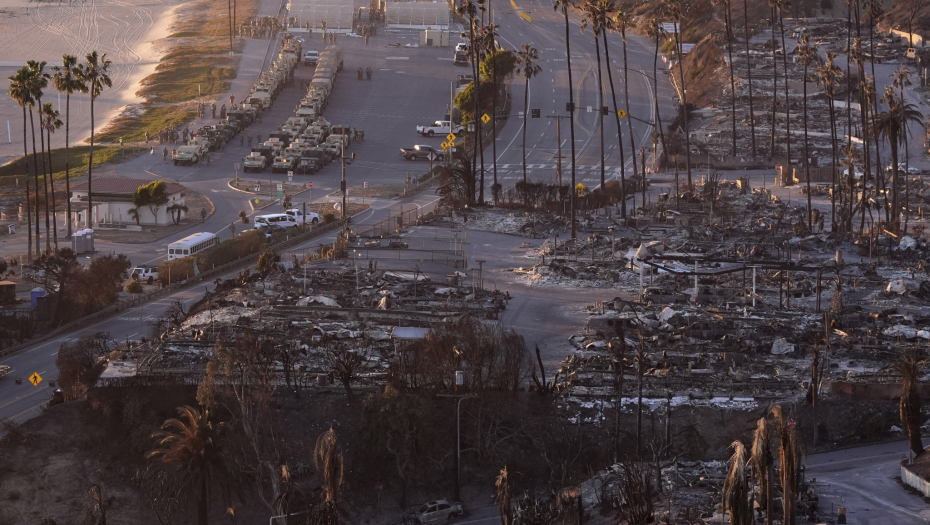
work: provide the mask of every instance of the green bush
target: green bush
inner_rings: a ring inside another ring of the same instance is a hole
[[[257,253],[266,245],[266,239],[264,233],[258,230],[245,232],[222,242],[211,248],[191,256],[162,263],[159,267],[159,278],[165,284],[169,284],[169,276],[172,283],[180,282],[200,272],[206,271],[232,262],[243,257]],[[197,272],[195,272],[194,263],[196,259]]]
[[[143,286],[139,280],[134,279],[125,286],[125,292],[132,294],[139,294],[143,293]]]

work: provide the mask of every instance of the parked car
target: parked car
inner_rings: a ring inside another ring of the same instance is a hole
[[[906,172],[911,174],[915,174],[920,173],[919,169],[913,166],[908,166],[904,163],[898,163],[898,171],[902,172]],[[892,172],[892,165],[890,164],[884,168],[886,172]]]
[[[420,159],[421,160],[429,160],[430,153],[434,154],[437,159],[442,157],[443,153],[435,148],[425,145],[417,145],[412,148],[401,148],[400,153],[406,160],[413,161]]]
[[[311,66],[316,66],[318,62],[319,58],[319,51],[307,51],[304,55],[304,65],[308,66],[313,65]]]
[[[158,275],[157,268],[153,267],[137,267],[132,270],[131,277],[134,280],[138,280],[142,282],[146,282],[148,284],[153,284],[154,280],[158,279]]]
[[[313,224],[317,224],[320,220],[319,214],[312,212],[307,212],[305,216],[301,208],[293,208],[295,209],[290,209],[285,212],[288,215],[292,216],[298,224],[308,223]]]
[[[416,131],[423,136],[433,137],[435,134],[439,134],[444,137],[451,131],[453,133],[461,133],[465,128],[459,124],[453,124],[447,120],[436,120],[433,124],[424,126],[417,126]]]
[[[410,517],[417,523],[422,524],[448,520],[455,516],[462,516],[464,513],[461,503],[450,502],[446,500],[434,500],[423,505]]]

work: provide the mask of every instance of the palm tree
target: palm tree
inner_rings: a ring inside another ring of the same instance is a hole
[[[662,144],[663,154],[666,165],[668,162],[668,152],[665,143],[665,136],[660,116],[658,103],[657,76],[657,62],[659,50],[659,43],[661,38],[667,38],[667,33],[657,18],[653,18],[648,23],[645,29],[646,35],[654,39],[655,50],[654,50],[653,73],[653,93],[654,111],[656,118],[656,131]],[[620,127],[618,122],[618,129]]]
[[[893,81],[892,86],[900,90],[900,99],[904,101],[904,88],[912,85],[910,78],[912,74],[908,66],[902,65],[892,75]],[[906,137],[903,140],[905,148],[905,173],[909,175],[909,142]],[[909,186],[910,176],[906,174],[905,183],[905,210],[909,209]],[[906,213],[903,234],[906,236],[909,222],[909,213]]]
[[[49,76],[43,71],[46,63],[31,60],[26,63],[30,71],[29,89],[34,103],[30,105],[30,126],[32,130],[33,155],[35,191],[35,219],[36,241],[35,250],[38,257],[41,252],[40,244],[39,189],[38,154],[36,150],[33,111],[37,106],[41,111],[43,90],[47,87]],[[44,139],[41,130],[41,116],[40,119],[40,139],[43,153],[42,158],[43,176],[45,172]],[[46,252],[50,252],[50,244],[46,238]],[[48,214],[48,205],[47,200],[44,204],[46,212]],[[45,230],[48,235],[48,223]]]
[[[779,471],[783,494],[783,524],[794,523],[795,517],[795,500],[797,492],[798,476],[800,464],[796,431],[784,420],[781,407],[777,405],[771,409],[779,436]]]
[[[787,48],[785,42],[785,32],[783,18],[783,12],[785,7],[785,0],[776,0],[776,3],[782,47],[782,51],[785,92],[786,118],[786,132],[785,136],[786,144],[786,165],[790,175],[791,171],[791,141],[790,126],[790,97],[788,87],[788,79]],[[793,182],[793,173],[791,176]]]
[[[751,460],[759,487],[760,494],[764,499],[762,507],[767,510],[767,525],[772,525],[773,521],[773,471],[773,459],[771,451],[770,437],[765,418],[760,418],[753,434],[753,441],[751,451]]]
[[[776,9],[781,0],[768,0],[768,5],[771,10],[771,37],[772,49],[773,71],[773,88],[772,117],[770,137],[770,157],[776,157],[775,142],[776,110],[777,110],[778,75],[777,46],[775,37]],[[790,170],[790,166],[786,166],[786,169]]]
[[[23,111],[23,135],[24,155],[23,159],[26,171],[26,205],[27,227],[27,259],[30,264],[32,261],[32,233],[31,214],[29,192],[29,173],[27,137],[26,133],[27,127],[27,106],[31,106],[34,102],[28,86],[29,82],[30,72],[28,66],[23,66],[14,75],[9,77],[10,83],[10,88],[9,93],[11,98],[16,101]]]
[[[731,87],[731,107],[732,139],[732,154],[735,158],[737,154],[736,129],[736,115],[735,84],[732,49],[734,39],[732,31],[731,6],[731,0],[715,0],[714,3],[724,8],[724,22],[729,60],[728,64]]]
[[[808,218],[808,225],[813,233],[813,217],[810,173],[809,166],[810,153],[809,148],[808,125],[807,96],[807,84],[809,68],[819,62],[819,58],[816,47],[810,44],[809,34],[805,33],[798,43],[798,51],[799,61],[803,66],[803,74],[802,78],[803,86],[803,110],[804,132],[804,165],[807,182]],[[832,110],[832,99],[830,103]]]
[[[576,182],[576,158],[575,143],[574,120],[574,106],[570,43],[570,29],[568,13],[570,7],[574,7],[574,0],[555,0],[553,8],[557,11],[561,10],[564,17],[565,27],[565,35],[566,55],[568,76],[569,100],[567,107],[569,114],[571,149],[571,188],[569,192],[570,205],[571,239],[575,241],[577,233],[575,220],[576,210],[576,194],[575,190]]]
[[[843,74],[840,68],[833,62],[838,54],[828,51],[826,52],[827,60],[816,71],[818,85],[820,85],[824,90],[829,102],[831,133],[832,169],[833,173],[831,185],[832,190],[831,193],[831,230],[835,232],[837,224],[836,196],[837,190],[836,170],[837,164],[837,131],[834,104],[834,100],[839,77]]]
[[[750,118],[751,138],[751,157],[755,159],[756,147],[755,126],[753,104],[752,62],[750,53],[749,42],[750,38],[748,20],[748,0],[743,0],[744,14],[744,35],[746,50],[748,85],[749,107]]]
[[[66,93],[65,138],[66,195],[70,196],[70,157],[69,152],[70,138],[69,134],[70,114],[70,96],[75,92],[87,93],[88,89],[84,83],[80,81],[81,70],[76,56],[64,54],[62,65],[53,67],[54,74],[53,79],[56,90],[60,93]],[[72,218],[70,197],[67,201],[67,235],[69,239],[72,234]]]
[[[893,86],[888,86],[888,90],[882,98],[882,103],[887,103],[889,107],[888,111],[880,113],[875,119],[874,130],[877,138],[884,138],[891,146],[892,163],[891,178],[891,226],[893,233],[898,233],[900,229],[900,208],[898,204],[898,147],[901,142],[906,142],[909,124],[913,122],[920,123],[923,117],[917,107],[897,98]]]
[[[314,464],[323,477],[323,484],[322,488],[325,496],[325,501],[335,507],[338,501],[338,492],[344,478],[344,464],[343,457],[334,428],[330,429],[318,436],[313,452]]]
[[[524,112],[522,154],[523,172],[523,181],[527,183],[526,158],[526,136],[528,101],[528,84],[530,79],[539,74],[542,70],[541,66],[538,64],[539,56],[538,50],[529,43],[522,44],[522,50],[517,53],[517,60],[522,66],[520,72],[525,80]]]
[[[614,109],[614,114],[618,132],[617,137],[620,156],[620,185],[621,217],[625,219],[627,215],[626,204],[625,161],[625,154],[623,145],[622,128],[620,119],[619,108],[617,103],[615,87],[612,72],[607,35],[607,30],[602,33],[602,38],[605,51],[605,59],[608,65],[607,69],[609,82]],[[658,21],[654,19],[656,40],[656,58],[658,53],[658,38],[662,31]],[[614,18],[608,17],[608,28],[614,31],[616,22]],[[613,5],[606,9],[607,13],[616,12],[619,17],[619,12]],[[657,92],[658,91],[654,91],[654,101],[657,105]],[[658,118],[658,106],[656,105],[656,114]],[[663,151],[665,150],[663,143]],[[655,82],[655,75],[653,79]],[[635,159],[635,153],[633,155]]]
[[[921,412],[921,402],[919,390],[919,379],[923,369],[926,365],[926,361],[918,361],[914,355],[902,355],[888,367],[893,372],[901,375],[901,395],[899,403],[899,410],[902,423],[906,426],[909,438],[909,448],[917,456],[924,453],[921,435],[921,427],[923,420]]]
[[[586,0],[581,7],[583,17],[580,26],[582,34],[590,24],[595,43],[598,74],[597,83],[598,99],[603,105],[602,72],[600,46],[598,39],[602,32],[606,31],[606,9],[610,0]],[[597,110],[599,118],[600,130],[600,187],[604,190],[606,185],[604,147],[604,114],[600,106]]]
[[[724,511],[728,511],[731,525],[751,525],[753,521],[753,496],[752,487],[748,479],[747,456],[745,446],[737,440],[730,445],[734,452],[730,459],[730,466],[722,488],[722,500]]]
[[[88,229],[93,226],[92,218],[93,210],[92,201],[93,197],[92,190],[92,176],[94,141],[95,137],[94,120],[94,107],[95,101],[105,88],[112,87],[112,81],[108,75],[111,63],[106,54],[100,55],[96,50],[86,54],[85,61],[80,70],[79,81],[85,85],[91,96],[90,110],[91,122],[91,133],[89,153],[88,176],[88,206],[85,224]]]
[[[54,246],[56,254],[58,250],[57,231],[57,208],[54,187],[52,160],[51,134],[61,128],[63,123],[59,118],[59,112],[53,109],[52,103],[45,103],[41,109],[42,127],[46,130],[48,147],[47,149],[48,157],[49,175],[46,179],[46,202],[48,202],[48,186],[51,186],[51,190],[52,226],[51,235],[54,239]],[[46,239],[48,240],[49,234],[47,233]],[[49,217],[47,212],[46,217]]]
[[[507,467],[506,466],[501,469],[500,473],[495,480],[496,494],[496,498],[501,518],[502,525],[512,525],[514,522],[512,503],[513,495],[512,496],[513,488],[509,478]]]
[[[686,166],[688,182],[688,192],[693,191],[693,186],[690,159],[690,135],[688,122],[689,116],[682,61],[683,57],[683,48],[681,40],[681,26],[683,18],[684,10],[683,0],[662,0],[665,6],[674,23],[675,30],[674,34],[680,81],[681,98],[684,127]]]
[[[476,4],[470,0],[464,0],[462,4],[456,7],[456,13],[460,16],[468,16],[470,22],[469,25],[468,44],[472,65],[475,93],[474,108],[472,122],[475,132],[473,139],[473,154],[471,158],[472,165],[471,170],[473,173],[477,172],[477,167],[478,151],[480,140],[480,120],[478,120],[480,87],[477,82],[478,76],[478,65],[477,24],[476,20],[477,10]],[[481,202],[483,202],[483,183],[480,189],[480,194]],[[473,201],[475,197],[471,197],[468,201]],[[451,116],[452,108],[450,108],[450,118]]]
[[[193,497],[197,506],[197,521],[199,525],[207,525],[211,494],[214,482],[218,483],[223,491],[224,498],[228,495],[232,482],[232,473],[225,460],[223,450],[217,442],[219,428],[215,428],[209,419],[210,413],[207,408],[202,411],[190,406],[178,407],[180,418],[166,420],[159,431],[152,434],[152,438],[156,440],[156,448],[146,454],[146,458],[152,460],[157,473],[165,482],[164,488],[174,497]]]
[[[630,11],[625,9],[619,9],[611,21],[611,29],[619,31],[621,38],[623,57],[624,79],[624,94],[625,104],[628,111],[630,107],[629,94],[627,47],[626,29],[629,24],[633,23]],[[632,124],[632,118],[627,119],[631,151],[632,166],[634,175],[637,173],[636,152]],[[642,183],[643,192],[645,195],[646,180],[644,164],[643,168]],[[618,136],[621,135],[618,128]],[[687,124],[687,116],[685,121]]]

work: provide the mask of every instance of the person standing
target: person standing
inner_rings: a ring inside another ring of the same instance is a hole
[[[213,102],[211,107],[212,109],[212,118],[216,118],[216,106]]]
[[[167,147],[164,147],[163,152],[163,161],[166,165],[167,164],[167,160],[168,152]]]

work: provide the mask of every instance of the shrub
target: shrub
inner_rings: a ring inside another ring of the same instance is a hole
[[[139,280],[134,279],[126,285],[125,290],[127,293],[134,294],[139,294],[143,293],[143,286]]]
[[[332,213],[325,213],[323,217],[324,223],[331,223],[335,221],[336,219],[335,215]]]

